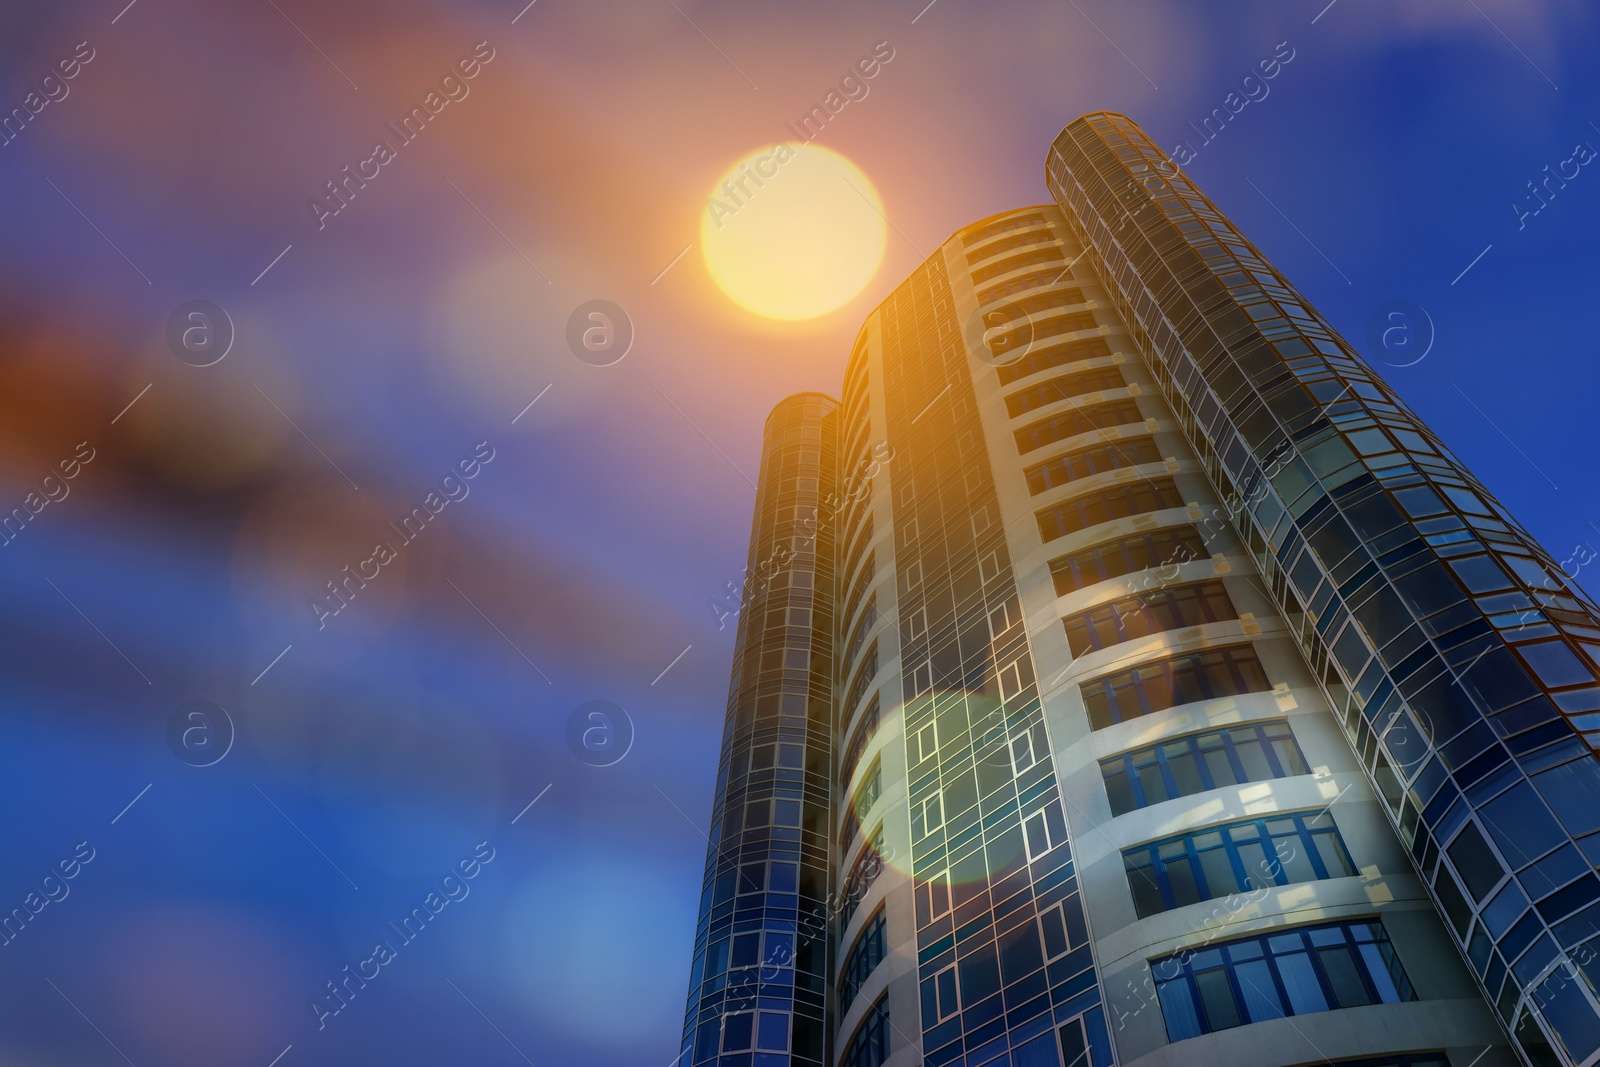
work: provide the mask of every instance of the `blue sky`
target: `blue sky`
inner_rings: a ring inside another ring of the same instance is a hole
[[[788,392],[835,389],[860,319],[953,230],[991,213],[1044,200],[1044,151],[1061,126],[1089,109],[1125,111],[1170,150],[1284,41],[1294,56],[1186,169],[1356,344],[1391,300],[1423,307],[1437,335],[1426,359],[1382,373],[1559,560],[1600,536],[1600,484],[1588,440],[1599,375],[1591,310],[1600,274],[1600,171],[1585,164],[1522,223],[1511,205],[1584,142],[1600,149],[1595,13],[1577,0],[1234,3],[661,3],[275,3],[221,7],[190,0],[12,5],[0,13],[0,108],[13,108],[85,40],[94,55],[0,154],[0,499],[13,508],[85,440],[95,456],[1,553],[0,908],[17,907],[81,841],[95,854],[0,954],[0,1059],[20,1064],[141,1064],[412,1062],[667,1065],[676,1051],[732,639],[705,604],[741,574],[765,413]],[[759,321],[718,294],[693,247],[710,188],[733,159],[777,139],[880,40],[895,57],[819,137],[872,177],[893,226],[886,262],[860,298],[811,324]],[[322,228],[309,203],[481,41],[493,52],[457,99]],[[309,1003],[483,841],[496,857],[320,1031]],[[597,297],[623,306],[638,335],[625,360],[593,368],[565,348],[568,314]],[[200,298],[226,309],[237,340],[214,367],[179,363],[164,340],[172,310]],[[614,766],[583,764],[565,742],[573,710],[598,698],[626,709],[636,738]],[[237,735],[222,761],[194,768],[168,747],[168,719],[191,699],[225,708]],[[412,544],[388,530],[483,441],[495,455]],[[397,557],[320,627],[309,602],[388,537]]]

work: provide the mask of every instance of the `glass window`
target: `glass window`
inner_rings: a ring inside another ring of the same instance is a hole
[[[1143,917],[1196,902],[1250,891],[1257,888],[1353,875],[1355,867],[1329,814],[1321,812],[1268,819],[1243,820],[1125,850],[1123,856],[1138,915]]]
[[[739,1012],[725,1015],[722,1040],[722,1048],[725,1053],[750,1049],[753,1035],[754,1012]]]
[[[1237,618],[1237,612],[1220,580],[1201,582],[1154,590],[1099,606],[1062,619],[1074,657],[1135,638],[1174,629]]]
[[[1182,507],[1184,502],[1171,477],[1164,477],[1127,485],[1116,486],[1069,500],[1036,514],[1042,539],[1047,542],[1077,531],[1117,518]]]
[[[757,1047],[762,1050],[783,1051],[788,1050],[789,1024],[790,1017],[787,1013],[762,1011],[760,1016]]]
[[[1022,268],[1048,262],[1060,262],[1062,257],[1060,246],[1053,244],[1043,248],[1016,254],[1008,258],[971,270],[972,283],[976,285]]]
[[[859,819],[866,815],[882,794],[882,781],[881,758],[876,758],[853,795],[851,804],[847,807],[845,819],[840,831],[839,844],[847,845],[859,827]]]
[[[1073,939],[1066,918],[1066,902],[1062,902],[1042,912],[1039,917],[1039,922],[1044,949],[1044,959],[1049,962],[1066,953],[1072,947]]]
[[[959,995],[956,966],[952,964],[935,975],[931,982],[934,995],[934,1019],[941,1021],[955,1014],[959,1009]]]
[[[843,930],[848,927],[856,910],[882,870],[883,829],[881,823],[873,833],[872,838],[856,859],[845,882],[845,888],[841,895],[839,929]]]
[[[1101,729],[1118,722],[1158,712],[1183,703],[1270,690],[1271,686],[1251,646],[1242,645],[1168,658],[1081,684],[1081,690],[1093,729]]]
[[[1127,398],[1068,410],[1030,424],[1013,432],[1019,455],[1023,455],[1049,444],[1100,429],[1142,423],[1144,418],[1136,401]]]
[[[880,698],[875,694],[863,715],[852,737],[841,765],[841,782],[847,784],[851,779],[865,748],[875,733],[879,722],[880,712]]]
[[[890,1029],[889,1013],[886,992],[873,1005],[847,1043],[840,1067],[880,1067],[887,1060],[890,1049],[889,1035]]]
[[[1170,1041],[1176,1041],[1254,1021],[1372,1003],[1391,1003],[1416,999],[1379,922],[1358,921],[1307,927],[1285,933],[1231,940],[1199,952],[1188,951],[1151,962]],[[1410,1065],[1410,1057],[1391,1062]]]
[[[1126,387],[1125,380],[1117,367],[1101,367],[1089,370],[1061,375],[1017,391],[1006,396],[1007,413],[1014,418],[1041,407],[1088,393]]]
[[[1035,346],[1024,356],[997,368],[997,377],[1003,386],[1048,369],[1084,360],[1106,356],[1112,354],[1104,338],[1094,337],[1043,347]]]
[[[1176,576],[1176,567],[1183,563],[1206,558],[1208,554],[1204,539],[1196,527],[1185,525],[1112,541],[1052,562],[1051,567],[1058,595],[1130,572],[1160,567]],[[1071,585],[1063,587],[1064,578],[1073,580]]]
[[[1162,461],[1163,457],[1151,437],[1137,437],[1077,450],[1030,467],[1024,472],[1031,494],[1036,495],[1048,489],[1065,484],[1073,480],[1112,470]]]
[[[885,916],[881,910],[869,921],[851,949],[842,968],[839,986],[839,1014],[845,1013],[864,983],[885,956]]]

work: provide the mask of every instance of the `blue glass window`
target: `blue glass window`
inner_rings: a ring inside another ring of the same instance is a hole
[[[853,662],[863,646],[868,635],[877,622],[876,594],[874,593],[863,612],[862,617],[858,622],[848,647],[848,651],[843,661],[847,664]],[[848,566],[845,573],[850,573]],[[852,567],[855,561],[851,559]]]
[[[879,663],[877,642],[874,640],[855,676],[842,707],[842,714],[848,717],[854,710],[877,674]]]
[[[1308,766],[1286,720],[1279,720],[1190,735],[1099,761],[1114,816],[1146,806],[1224,786],[1273,779],[1308,773]]]
[[[887,1060],[889,1053],[889,1011],[886,992],[874,1004],[849,1040],[841,1060],[841,1067],[880,1067]]]
[[[1126,387],[1126,382],[1117,367],[1101,367],[1058,376],[1017,391],[1006,396],[1007,413],[1014,418],[1038,408],[1084,394]]]
[[[1171,1042],[1252,1022],[1370,1004],[1408,1001],[1417,999],[1380,922],[1359,921],[1304,927],[1285,932],[1228,941],[1197,952],[1187,952],[1156,960],[1151,965]]]
[[[856,995],[871,973],[884,958],[886,949],[885,917],[881,909],[866,925],[846,959],[841,972],[839,986],[839,1012],[842,1016],[848,1010]]]
[[[1042,540],[1048,542],[1071,533],[1119,518],[1182,507],[1184,502],[1172,479],[1164,477],[1114,487],[1068,500],[1039,512],[1036,516]]]
[[[1018,452],[1022,455],[1049,444],[1098,429],[1141,423],[1145,420],[1135,400],[1127,399],[1096,404],[1086,408],[1074,409],[1045,418],[1013,432]]]
[[[882,871],[883,828],[881,823],[874,832],[871,839],[854,863],[846,881],[840,904],[840,930],[846,929],[862,900]]]
[[[840,832],[839,843],[841,847],[849,844],[860,825],[860,818],[870,810],[882,793],[882,783],[881,760],[875,759],[856,791]]]
[[[1112,541],[1053,560],[1050,564],[1056,594],[1060,596],[1114,577],[1155,567],[1175,567],[1182,563],[1207,557],[1209,553],[1198,530],[1191,526],[1181,526]]]
[[[1251,646],[1241,645],[1194,654],[1171,657],[1112,674],[1081,685],[1081,690],[1093,730],[1190,702],[1270,690],[1271,686]]]
[[[997,377],[1002,385],[1008,385],[1020,379],[1047,369],[1089,359],[1111,355],[1110,350],[1104,338],[1094,337],[1043,347],[1035,346],[1024,356],[997,368]],[[986,293],[979,301],[984,303],[991,297]]]
[[[1221,581],[1210,580],[1179,586],[1154,589],[1108,603],[1064,618],[1063,623],[1073,655],[1078,656],[1151,634],[1212,622],[1236,619],[1238,614]]]
[[[1024,472],[1031,494],[1036,495],[1050,488],[1066,484],[1076,479],[1121,468],[1159,462],[1163,457],[1151,437],[1137,437],[1077,450],[1051,459],[1031,467]]]
[[[1123,857],[1137,912],[1141,918],[1198,902],[1261,888],[1351,875],[1356,871],[1329,812],[1238,821],[1124,850]]]
[[[865,748],[875,733],[879,723],[880,711],[879,695],[875,694],[863,715],[850,741],[841,765],[840,782],[847,784],[853,776],[856,767]]]

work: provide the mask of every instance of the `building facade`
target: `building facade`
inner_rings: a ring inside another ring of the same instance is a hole
[[[1599,611],[1320,316],[1128,118],[1097,112],[1067,126],[1050,150],[1046,178],[1055,203],[990,217],[955,234],[867,318],[848,363],[840,402],[809,393],[782,402],[768,421],[680,1062],[685,1067],[984,1065],[1073,1067],[1200,1062],[1256,1067],[1327,1063],[1368,1067],[1589,1067],[1600,1058],[1600,882]]]

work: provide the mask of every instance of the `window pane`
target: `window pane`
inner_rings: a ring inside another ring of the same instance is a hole
[[[1107,770],[1105,780],[1106,788],[1113,816],[1124,814],[1138,806],[1135,802],[1130,781],[1126,772],[1111,772]]]
[[[1177,794],[1181,796],[1188,795],[1202,791],[1205,787],[1202,781],[1193,755],[1184,744],[1180,756],[1172,753],[1179,746],[1168,746],[1168,764],[1177,787]]]
[[[1170,671],[1157,666],[1154,670],[1140,672],[1146,676],[1143,680],[1147,706],[1152,710],[1161,710],[1194,699],[1193,697],[1179,697]]]
[[[1194,871],[1188,859],[1184,857],[1166,862],[1164,869],[1174,902],[1173,907],[1181,907],[1207,898],[1202,894],[1196,880]]]
[[[1250,780],[1249,776],[1243,779],[1238,778],[1225,749],[1218,748],[1204,753],[1206,767],[1210,774],[1213,788]]]
[[[1203,1032],[1187,978],[1180,977],[1174,980],[1159,983],[1157,989],[1170,1041],[1178,1041],[1197,1036]]]
[[[1237,965],[1234,970],[1249,1021],[1258,1022],[1279,1018],[1284,1014],[1270,969],[1265,959]]]
[[[1114,722],[1108,697],[1104,689],[1097,685],[1092,687],[1084,686],[1083,695],[1090,724],[1092,729],[1103,729]]]
[[[1360,953],[1367,966],[1367,971],[1382,1003],[1394,1003],[1402,999],[1390,973],[1390,961],[1385,959],[1383,949],[1389,948],[1386,943],[1382,946],[1374,944],[1364,944],[1359,946]],[[1392,956],[1392,948],[1387,954]]]
[[[1286,836],[1275,839],[1276,856],[1283,869],[1282,879],[1285,884],[1316,880],[1318,876],[1306,850],[1308,846],[1304,840],[1297,836]]]
[[[1242,1021],[1225,970],[1209,970],[1195,975],[1195,982],[1198,988],[1208,1027],[1212,1031],[1240,1025]]]
[[[1302,952],[1276,956],[1279,973],[1285,987],[1293,1014],[1303,1014],[1328,1010],[1327,1002],[1308,956]]]
[[[1355,874],[1353,866],[1334,834],[1320,833],[1313,836],[1320,857],[1328,873],[1328,877],[1340,877]]]
[[[1269,763],[1260,745],[1252,741],[1248,744],[1236,745],[1236,753],[1245,772],[1247,781],[1257,781],[1270,779],[1274,777]]]
[[[753,1021],[753,1013],[745,1012],[725,1016],[723,1047],[727,1051],[736,1051],[750,1048],[752,1035]]]
[[[1170,703],[1175,704],[1195,702],[1216,694],[1219,690],[1202,686],[1198,669],[1192,662],[1183,664],[1181,668],[1174,672],[1175,696]],[[1221,692],[1228,692],[1224,688]]]
[[[1200,852],[1200,860],[1208,891],[1208,898],[1223,896],[1237,891],[1240,887],[1230,859],[1225,848],[1219,847]]]
[[[1128,867],[1128,880],[1134,899],[1137,914],[1142,918],[1167,910],[1167,906],[1161,893],[1153,868],[1146,863],[1136,866],[1129,860]]]
[[[1046,957],[1052,959],[1067,951],[1069,945],[1062,910],[1059,906],[1044,913],[1040,918]]]
[[[1161,765],[1157,763],[1152,763],[1140,769],[1139,773],[1141,786],[1144,792],[1146,806],[1172,798],[1161,772]]]
[[[1348,947],[1340,946],[1318,949],[1318,956],[1333,992],[1334,1000],[1339,1008],[1370,1004],[1371,1000],[1366,988],[1360,977],[1360,973]]]
[[[936,976],[935,983],[938,1009],[938,1014],[941,1019],[955,1012],[957,1008],[956,985],[956,973],[953,967]]]
[[[1284,739],[1272,741],[1272,747],[1278,758],[1279,763],[1286,775],[1295,775],[1307,773],[1308,769],[1300,753],[1297,745],[1291,740]]]
[[[784,1051],[788,1046],[788,1027],[789,1017],[785,1014],[770,1012],[761,1012],[760,1017],[758,1039],[758,1049]]]
[[[1273,869],[1267,858],[1265,849],[1259,841],[1241,843],[1236,846],[1245,875],[1252,889],[1269,885],[1282,884],[1281,878],[1273,876]]]

